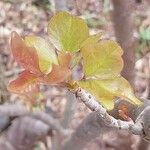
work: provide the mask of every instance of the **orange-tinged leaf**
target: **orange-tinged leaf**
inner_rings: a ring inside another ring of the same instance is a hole
[[[68,67],[70,67],[70,63],[73,57],[73,55],[72,54],[67,52],[68,53],[59,53],[58,56],[59,65],[66,67],[70,68]]]
[[[38,77],[35,75],[27,71],[24,71],[20,73],[18,78],[10,82],[7,88],[10,91],[19,95],[22,101],[23,99],[24,101],[28,106],[32,106],[36,104],[38,100],[41,100],[41,95],[39,86],[38,81]]]
[[[22,38],[15,32],[12,32],[11,37],[11,49],[14,57],[17,62],[18,63],[25,69],[33,73],[37,74],[41,74],[39,67],[38,60],[38,56],[36,51],[35,48],[27,47],[24,42]]]
[[[79,50],[81,44],[89,35],[89,31],[87,26],[83,19],[80,18],[76,16],[73,16],[66,12],[58,12],[51,18],[48,24],[48,31],[50,39],[50,40],[55,46],[58,50],[65,51],[74,52]]]
[[[39,82],[46,84],[56,84],[60,83],[65,82],[65,81],[71,74],[70,68],[69,70],[67,67],[63,67],[58,65],[53,65],[53,68],[50,74],[48,74],[48,75],[41,78],[39,78]]]
[[[20,94],[24,94],[27,93],[33,89],[31,88],[36,86],[34,85],[37,84],[37,76],[33,74],[28,71],[24,71],[20,73],[18,78],[17,79],[10,82],[7,88],[8,88],[8,90],[14,93]]]
[[[129,113],[127,105],[123,104],[121,104],[118,108],[119,116],[123,118],[123,119],[127,121],[131,121],[131,118],[129,117]]]
[[[71,75],[71,71],[69,67],[70,66],[70,62],[72,58],[72,54],[70,53],[62,53],[58,54],[58,57],[59,65],[53,65],[53,69],[52,69],[51,73],[46,76],[42,78],[39,78],[40,82],[47,84],[56,84],[65,82],[66,79]]]
[[[124,115],[125,113],[127,117],[129,114],[127,105],[123,104],[120,104],[118,108],[118,110],[120,110],[124,112]]]
[[[79,84],[80,86],[92,94],[94,94],[97,98],[103,105],[105,107],[108,109],[113,108],[114,99],[117,97],[119,97],[129,101],[130,102],[137,105],[141,105],[143,103],[135,97],[132,89],[130,85],[127,80],[126,80],[122,77],[114,77],[116,78],[106,79],[91,79],[83,81],[80,81]]]
[[[98,38],[95,38],[94,41],[92,36],[91,38],[87,39],[88,40],[84,42],[81,48],[81,55],[83,58],[83,67],[85,76],[94,76],[98,77],[102,79],[112,78],[118,76],[120,73],[123,67],[123,61],[121,57],[121,56],[123,53],[122,49],[121,48],[116,42],[109,40],[100,40],[98,43]]]
[[[34,47],[36,49],[38,56],[39,61],[39,65],[41,72],[45,74],[49,74],[51,72],[52,68],[52,64],[58,64],[58,62],[54,47],[49,43],[51,42],[48,42],[44,39],[40,37],[34,36],[26,36],[25,38],[25,42],[27,46],[32,47]]]

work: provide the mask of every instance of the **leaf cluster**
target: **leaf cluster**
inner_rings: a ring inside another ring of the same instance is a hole
[[[18,64],[24,68],[24,70],[17,79],[9,83],[8,88],[11,91],[29,98],[34,101],[36,98],[34,94],[31,94],[31,92],[38,93],[40,84],[50,84],[68,87],[71,88],[77,88],[73,84],[75,80],[73,77],[73,70],[80,64],[82,64],[83,72],[82,71],[83,76],[77,82],[76,80],[77,85],[81,87],[89,92],[94,95],[99,100],[102,105],[108,109],[112,109],[114,102],[115,98],[118,97],[128,100],[136,105],[142,103],[135,97],[132,89],[128,81],[121,77],[120,73],[123,67],[123,62],[122,57],[123,52],[120,46],[115,41],[109,40],[102,40],[100,34],[92,35],[89,34],[89,30],[84,20],[76,16],[73,16],[66,12],[58,12],[52,17],[48,23],[48,29],[49,41],[37,36],[29,35],[22,39],[16,32],[12,32],[11,39],[11,49],[14,57]]]

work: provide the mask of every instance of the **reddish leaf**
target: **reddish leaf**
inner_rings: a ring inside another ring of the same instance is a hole
[[[33,87],[34,89],[37,81],[37,79],[36,75],[33,74],[28,71],[22,71],[24,72],[20,73],[19,77],[17,79],[10,82],[7,88],[8,88],[8,90],[14,93],[20,94],[24,94],[29,92],[32,91]]]
[[[54,65],[51,73],[46,76],[42,78],[39,78],[39,82],[46,84],[57,84],[65,81],[67,78],[71,73],[70,69],[66,68],[67,67],[63,67],[56,65]]]
[[[11,37],[11,48],[13,55],[15,59],[24,69],[36,74],[41,74],[39,67],[38,58],[37,52],[36,52],[35,48],[31,47],[27,47],[24,42],[22,38],[15,32],[12,32]]]
[[[36,105],[37,101],[37,100],[41,99],[41,95],[39,86],[37,82],[38,81],[36,75],[33,74],[27,71],[22,71],[24,72],[20,73],[19,77],[15,80],[9,83],[8,87],[7,87],[9,91],[10,91],[19,95],[22,100],[24,100],[25,103],[30,107],[34,105]]]
[[[60,53],[58,56],[59,65],[66,67],[69,67],[70,65],[71,60],[73,56],[71,53]]]
[[[41,82],[45,84],[57,84],[63,82],[71,75],[71,71],[69,67],[72,56],[70,53],[62,53],[58,55],[59,64],[61,65],[53,65],[53,69],[52,69],[51,73],[46,76],[42,78],[39,78],[39,82]]]
[[[123,118],[123,119],[127,121],[131,121],[131,118],[129,117],[129,113],[127,105],[123,104],[121,104],[118,108],[119,116]]]

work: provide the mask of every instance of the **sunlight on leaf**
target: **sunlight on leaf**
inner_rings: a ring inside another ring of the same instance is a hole
[[[135,97],[132,89],[128,81],[121,77],[120,73],[123,67],[123,61],[122,57],[123,51],[117,42],[110,40],[102,40],[101,34],[89,35],[89,30],[84,20],[78,17],[73,16],[66,12],[58,12],[51,18],[48,24],[48,32],[51,43],[42,38],[35,36],[26,36],[24,41],[16,32],[12,32],[11,37],[11,49],[14,57],[18,64],[19,64],[26,70],[21,73],[17,79],[9,83],[8,88],[9,91],[25,96],[27,99],[31,99],[32,103],[36,99],[38,99],[39,88],[39,84],[44,84],[48,85],[52,84],[66,87],[77,88],[78,85],[82,88],[86,90],[95,96],[104,107],[109,110],[113,109],[114,105],[114,100],[119,97],[119,98],[127,100],[132,103],[138,105],[143,103]],[[81,69],[80,71],[82,80],[77,82],[78,84],[71,84],[71,82],[74,83],[73,76],[73,71],[74,67],[80,65]]]
[[[69,53],[62,53],[58,54],[58,57],[59,65],[53,65],[53,69],[52,70],[48,75],[41,78],[39,78],[39,82],[46,84],[56,84],[60,83],[65,82],[66,79],[71,75],[71,71],[69,67],[70,66],[70,62],[72,58],[72,55]]]
[[[115,77],[117,78],[109,79],[102,79],[104,80],[98,79],[91,79],[84,81],[80,81],[79,84],[80,86],[92,94],[94,94],[96,97],[103,105],[105,107],[108,109],[112,109],[113,107],[114,99],[117,97],[127,100],[132,103],[138,105],[142,104],[142,102],[135,97],[132,89],[130,85],[127,80],[126,80],[122,77]]]
[[[17,79],[10,82],[8,86],[8,90],[14,93],[21,94],[27,93],[27,92],[31,90],[32,85],[35,85],[37,81],[37,79],[36,75],[33,74],[28,71],[24,71],[20,73],[18,78]]]
[[[41,99],[40,95],[41,95],[39,86],[38,82],[37,78],[38,79],[36,75],[33,74],[28,71],[24,71],[20,73],[18,78],[12,81],[8,84],[7,88],[9,91],[19,95],[20,99],[24,101],[27,106],[31,108],[31,107],[37,103],[37,101]]]
[[[58,62],[56,54],[53,46],[45,40],[42,38],[35,36],[26,36],[25,38],[25,42],[27,46],[34,47],[36,50],[38,55],[39,61],[39,65],[41,72],[45,73],[46,74],[50,73],[52,69],[52,64],[58,64]]]
[[[82,44],[84,44],[81,48],[81,55],[83,58],[83,67],[85,76],[96,76],[100,78],[111,78],[119,75],[123,67],[123,61],[121,57],[121,56],[123,53],[122,49],[121,48],[116,42],[109,40],[105,40],[97,42],[98,39],[95,40],[94,41],[92,37],[89,40],[88,38],[86,43],[86,41]]]
[[[50,39],[50,40],[55,46],[58,50],[67,51],[73,52],[79,50],[79,48],[81,44],[89,35],[88,27],[87,26],[83,19],[79,18],[80,17],[73,16],[66,12],[58,12],[51,18],[48,24],[48,31]]]
[[[100,39],[101,41],[101,35],[102,37],[101,33],[97,33],[99,34],[91,35],[82,43],[80,48],[87,47],[85,46],[89,45],[90,42],[90,46],[92,44],[96,44]]]
[[[73,55],[72,54],[67,52],[68,53],[59,53],[58,56],[59,65],[64,66],[69,68],[70,67],[70,63],[73,57]]]
[[[79,86],[89,92],[96,97],[96,98],[105,108],[109,110],[113,109],[114,105],[114,96],[106,91],[103,87],[98,84],[100,83],[95,80],[88,80],[86,81],[79,81]]]
[[[11,37],[11,49],[14,57],[17,62],[18,63],[25,69],[33,73],[40,74],[41,74],[38,63],[38,56],[35,48],[28,47],[26,46],[24,41],[16,32],[12,32]]]

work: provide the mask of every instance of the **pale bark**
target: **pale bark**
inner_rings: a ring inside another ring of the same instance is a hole
[[[16,118],[20,117],[27,116],[41,121],[47,125],[52,129],[58,132],[59,135],[66,136],[70,133],[69,131],[64,129],[58,120],[54,118],[49,114],[42,112],[36,112],[28,111],[25,106],[14,104],[8,104],[6,105],[1,105],[0,108],[0,118],[1,116],[5,117],[9,117],[13,118],[12,117]]]
[[[94,111],[94,112],[88,115],[71,135],[68,141],[63,146],[61,145],[60,149],[65,150],[81,150],[89,143],[97,137],[106,132],[114,130],[124,129],[133,133],[133,134],[137,134],[150,141],[150,115],[149,117],[150,109],[150,104],[149,100],[144,100],[145,106],[137,107],[125,101],[121,101],[117,102],[113,111],[109,113],[97,102],[96,102],[94,97],[80,88],[73,92],[73,93],[85,103],[87,107]],[[53,118],[48,114],[41,112],[30,112],[25,109],[24,106],[14,105],[4,105],[0,107],[0,115],[10,117],[17,117],[14,121],[9,123],[10,127],[6,130],[6,134],[0,138],[0,146],[5,148],[1,150],[23,150],[27,149],[31,150],[36,142],[44,138],[48,135],[48,131],[52,129],[56,131],[59,135],[66,139],[71,132],[63,128],[59,121]],[[118,109],[120,104],[124,103],[128,105],[129,109],[130,117],[133,118],[134,122],[120,121],[122,120],[117,119]],[[5,144],[4,141],[8,141]],[[112,117],[115,116],[116,118]]]
[[[150,135],[149,131],[150,127],[149,122],[150,104],[149,100],[144,100],[144,105],[140,107],[135,106],[126,101],[122,101],[120,100],[116,103],[115,108],[111,113],[110,111],[111,116],[109,115],[99,103],[95,102],[95,98],[93,96],[81,89],[78,89],[78,90],[74,92],[79,99],[90,109],[95,112],[87,116],[77,128],[68,141],[64,144],[63,149],[64,150],[71,150],[69,149],[76,150],[82,150],[88,144],[97,137],[104,133],[108,132],[108,131],[124,129],[133,133],[133,134],[140,135],[141,137],[150,141]],[[129,114],[132,119],[133,117],[134,122],[120,121],[112,116],[116,116],[117,117],[119,105],[125,103],[129,108]]]
[[[28,117],[23,117],[19,119],[15,119],[5,135],[2,136],[0,140],[0,146],[1,150],[32,150],[34,147],[35,143],[39,140],[41,140],[46,137],[47,134],[49,130],[49,126],[38,120]]]

